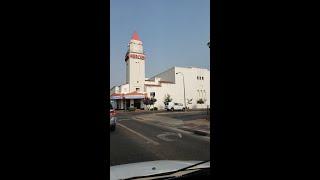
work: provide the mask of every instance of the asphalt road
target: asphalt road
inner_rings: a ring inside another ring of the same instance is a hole
[[[187,134],[162,127],[141,122],[132,119],[133,115],[129,113],[118,116],[119,122],[116,131],[110,133],[110,166],[122,164],[158,160],[206,160],[210,159],[210,141],[208,140],[193,134]]]
[[[206,119],[207,117],[207,112],[205,111],[195,111],[183,112],[175,111],[177,112],[172,112],[160,113],[157,115],[162,116],[166,116],[168,117],[177,119],[185,121],[199,119]]]

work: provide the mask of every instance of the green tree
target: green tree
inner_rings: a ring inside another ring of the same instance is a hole
[[[158,100],[154,98],[151,98],[151,102],[150,103],[153,107],[154,110],[154,103]]]
[[[143,104],[146,105],[148,110],[150,110],[150,106],[153,105],[154,105],[154,103],[158,100],[154,98],[150,98],[148,97],[143,100]]]
[[[143,100],[143,104],[147,107],[148,111],[151,104],[151,99],[147,97]]]
[[[168,94],[166,94],[164,100],[164,102],[165,104],[169,102],[172,102],[172,99],[170,95]]]

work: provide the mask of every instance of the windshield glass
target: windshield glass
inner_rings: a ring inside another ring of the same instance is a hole
[[[210,0],[187,0],[182,2],[178,0],[165,1],[161,0],[150,1],[146,0],[133,1],[129,0],[111,0],[110,7],[111,12],[110,27],[110,91],[110,109],[114,109],[110,114],[110,148],[110,169],[112,166],[112,174],[123,175],[122,178],[136,176],[140,176],[173,171],[210,159],[210,124],[212,120],[210,116],[210,49],[207,44],[210,38]]]

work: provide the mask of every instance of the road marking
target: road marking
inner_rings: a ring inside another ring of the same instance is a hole
[[[167,132],[165,132],[165,133],[157,135],[158,138],[168,142],[176,141],[176,138],[172,139],[167,136],[172,136],[182,138],[182,137],[181,133]]]
[[[117,119],[117,121],[122,121],[129,120],[131,119],[125,118],[119,118],[121,119]]]
[[[135,117],[131,118],[139,122],[144,123],[149,125],[159,127],[157,128],[165,129],[170,131],[179,132],[182,134],[187,135],[200,140],[203,140],[210,143],[210,136],[202,136],[196,135],[192,132],[187,131],[180,129],[172,127],[170,127],[166,125],[158,124],[153,122],[149,122],[138,119],[136,119]]]
[[[148,140],[146,141],[155,145],[159,145],[159,143],[149,138],[148,138],[145,136],[133,130],[122,124],[118,123],[117,126],[118,124],[121,128],[122,127],[135,134],[146,140]]]

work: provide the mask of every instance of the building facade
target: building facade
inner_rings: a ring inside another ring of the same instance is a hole
[[[131,107],[135,107],[138,109],[146,109],[143,103],[143,99],[148,97],[158,99],[153,106],[159,109],[164,109],[164,100],[166,95],[170,95],[172,99],[172,102],[181,103],[185,106],[191,109],[200,108],[205,108],[210,107],[210,71],[206,69],[191,67],[173,67],[150,78],[145,78],[145,62],[146,58],[143,49],[143,45],[137,33],[135,31],[128,45],[128,50],[125,57],[126,69],[126,83],[119,86],[115,86],[110,89],[110,96],[116,109],[125,109]]]

